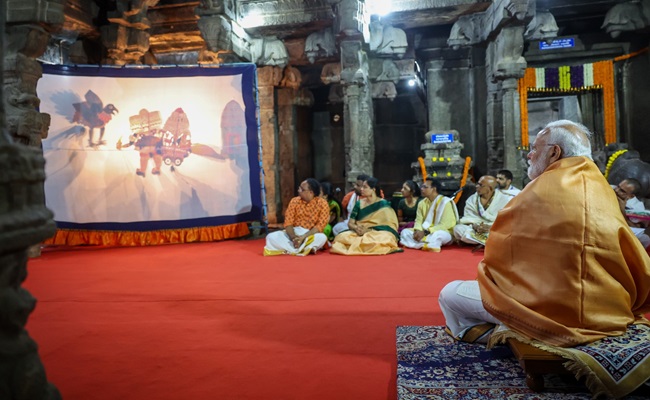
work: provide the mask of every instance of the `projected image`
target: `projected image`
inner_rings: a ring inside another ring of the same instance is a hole
[[[240,214],[250,213],[259,197],[259,188],[250,184],[260,177],[256,156],[250,161],[251,148],[257,153],[256,126],[247,126],[245,97],[242,92],[242,75],[237,73],[214,76],[143,77],[77,76],[50,74],[46,72],[37,87],[42,111],[52,115],[48,138],[43,141],[47,178],[45,184],[47,206],[54,212],[57,223],[92,224],[94,229],[101,229],[101,225],[135,223],[139,229],[145,229],[148,221],[168,222],[170,228],[178,226],[179,220],[185,228],[195,220],[199,226],[212,217],[220,223],[233,223]]]

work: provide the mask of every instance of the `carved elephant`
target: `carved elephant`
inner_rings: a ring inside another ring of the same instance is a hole
[[[372,22],[370,25],[370,34],[371,32],[370,47],[371,51],[374,51],[379,54],[396,55],[400,58],[403,57],[408,47],[406,35],[403,30],[386,25],[385,26],[379,22]]]
[[[322,30],[324,31],[314,32],[308,36],[305,43],[305,54],[312,65],[318,57],[329,57],[336,54],[336,47],[334,35],[330,30]]]
[[[633,178],[637,180],[641,183],[641,192],[636,195],[640,198],[646,198],[650,197],[650,164],[641,160],[638,152],[636,151],[630,150],[619,156],[614,162],[610,169],[608,176],[608,180],[610,184],[616,185],[626,178]]]
[[[284,67],[288,62],[289,58],[288,53],[284,44],[282,41],[274,37],[266,37],[262,38],[255,38],[251,40],[250,53],[251,51],[251,61],[259,65],[274,66],[280,66]]]
[[[556,37],[559,30],[559,28],[554,17],[550,12],[544,11],[537,11],[534,17],[529,24],[524,35],[529,40],[550,40]]]
[[[644,0],[640,3],[636,2],[622,3],[616,5],[609,10],[606,15],[602,26],[613,38],[617,38],[622,31],[635,31],[647,27],[650,19],[650,0]]]

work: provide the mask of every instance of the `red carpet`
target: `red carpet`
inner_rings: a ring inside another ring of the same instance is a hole
[[[65,400],[192,399],[396,399],[395,327],[399,325],[440,325],[444,323],[436,299],[443,285],[454,279],[474,279],[482,253],[471,254],[470,248],[451,247],[438,254],[411,250],[389,256],[343,257],[327,253],[305,257],[262,257],[263,240],[221,242],[129,248],[80,248],[44,250],[42,257],[29,261],[29,276],[24,286],[40,301],[26,328],[38,343],[49,380],[59,388]]]

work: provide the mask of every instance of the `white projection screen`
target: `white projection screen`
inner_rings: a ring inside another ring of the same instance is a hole
[[[48,136],[43,142],[46,175],[45,188],[47,207],[52,210],[58,229],[141,231],[216,226],[262,219],[263,203],[261,198],[259,142],[255,100],[256,68],[251,64],[217,68],[183,67],[155,68],[131,68],[46,66],[37,88],[41,112],[51,114],[51,123]]]

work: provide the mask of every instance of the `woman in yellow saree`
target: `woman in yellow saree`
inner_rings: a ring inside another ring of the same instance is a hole
[[[335,254],[350,255],[382,255],[404,251],[398,246],[399,236],[397,232],[398,226],[398,219],[390,203],[379,196],[380,190],[377,178],[368,178],[361,187],[361,199],[355,205],[348,224],[349,230],[343,232],[336,236],[332,245],[330,252]]]

